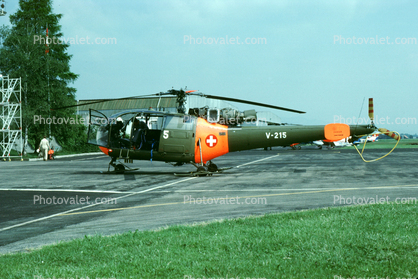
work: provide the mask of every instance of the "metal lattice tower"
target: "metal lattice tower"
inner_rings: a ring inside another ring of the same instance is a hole
[[[0,151],[2,154],[2,159],[5,160],[12,157],[19,157],[22,159],[23,144],[22,137],[22,121],[21,98],[21,78],[10,79],[9,76],[0,76],[1,86],[1,98],[0,107],[1,113],[0,117],[1,133]],[[12,149],[16,151],[16,154],[11,154]]]
[[[4,16],[8,13],[5,11],[5,0],[0,0],[0,16]]]

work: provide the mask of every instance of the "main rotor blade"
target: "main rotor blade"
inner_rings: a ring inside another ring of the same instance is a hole
[[[67,106],[56,108],[52,108],[51,111],[56,110],[65,109],[75,107],[83,106],[93,104],[102,103],[106,102],[122,100],[131,99],[139,99],[144,97],[153,96],[157,96],[161,94],[159,93],[155,93],[157,94],[152,94],[136,96],[127,97],[117,98],[108,99],[102,100],[98,100],[89,102],[85,102],[85,103]]]
[[[200,93],[194,93],[195,90],[185,91],[181,90],[183,92],[190,95],[195,95],[205,97],[210,99],[214,99],[241,103],[253,105],[275,109],[292,112],[301,114],[306,112],[301,111],[272,105],[255,102],[232,98],[212,95],[208,95]],[[103,100],[99,100],[73,105],[56,108],[50,110],[56,110],[69,108],[76,107],[105,102],[123,100],[130,99],[134,99],[152,96],[164,96],[168,95],[177,96],[180,90],[169,90],[168,92],[159,92],[159,93],[143,95],[131,97],[116,98]]]
[[[307,112],[292,109],[266,104],[250,101],[232,98],[226,97],[222,97],[218,96],[210,95],[203,94],[202,96],[211,99],[215,99],[227,101],[237,102],[247,104],[254,105],[271,108],[281,110],[302,114]]]

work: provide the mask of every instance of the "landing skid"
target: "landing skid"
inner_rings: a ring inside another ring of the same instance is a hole
[[[134,171],[140,169],[138,168],[131,168],[128,166],[119,161],[119,159],[113,157],[109,163],[108,170],[107,172],[100,172],[103,173],[111,173],[122,174],[126,172]],[[115,170],[111,171],[110,172],[110,167],[113,166]]]
[[[206,171],[196,171],[198,172],[182,173],[174,173],[175,176],[180,177],[193,177],[208,176],[212,176],[213,174],[213,173]]]
[[[205,171],[199,171],[187,173],[174,173],[175,176],[182,177],[194,177],[207,176],[211,176],[214,174],[221,173],[225,170],[231,169],[233,167],[230,167],[226,168],[219,169],[215,172]]]
[[[233,167],[222,168],[218,168],[218,166],[210,161],[204,165],[200,165],[195,163],[191,163],[198,169],[196,171],[187,173],[174,173],[175,176],[182,177],[189,177],[212,176],[213,174],[222,173],[226,170],[230,169]],[[109,163],[108,170],[107,172],[101,171],[101,173],[106,174],[122,174],[126,172],[137,171],[140,168],[131,168],[121,162],[116,158],[111,158],[111,160]],[[115,169],[111,172],[110,170],[111,165]]]
[[[212,176],[212,175],[217,173],[221,173],[225,170],[231,169],[233,167],[223,168],[218,168],[216,164],[214,164],[210,161],[205,165],[198,165],[194,163],[191,163],[198,169],[194,172],[186,173],[174,173],[175,176],[184,177],[193,177],[208,176]]]
[[[131,169],[126,169],[122,172],[114,170],[112,171],[108,170],[110,171],[100,171],[101,174],[122,174],[127,173],[133,171],[139,170],[139,168],[129,168]]]

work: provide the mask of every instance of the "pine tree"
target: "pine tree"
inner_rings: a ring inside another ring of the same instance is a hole
[[[3,26],[0,31],[3,43],[0,49],[0,72],[13,78],[22,77],[22,106],[24,131],[30,144],[36,146],[43,135],[49,135],[48,119],[74,117],[75,110],[49,110],[51,109],[75,104],[75,89],[68,85],[74,82],[78,76],[70,71],[69,63],[72,56],[67,51],[69,45],[58,39],[63,36],[59,22],[63,15],[52,13],[51,0],[20,0],[18,12],[10,16],[11,28]],[[51,124],[51,134],[63,145],[70,149],[80,144],[80,139],[85,138],[83,134],[84,126],[76,125]]]

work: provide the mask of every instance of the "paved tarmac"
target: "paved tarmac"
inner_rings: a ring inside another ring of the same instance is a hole
[[[106,235],[130,231],[156,229],[170,225],[192,223],[259,214],[358,204],[382,202],[396,202],[400,205],[418,199],[418,149],[397,149],[385,159],[365,164],[354,149],[341,149],[321,150],[305,147],[301,150],[289,150],[278,148],[269,151],[259,150],[231,153],[213,160],[220,167],[234,167],[221,174],[216,174],[210,177],[176,177],[173,173],[185,173],[196,170],[192,165],[177,167],[161,162],[136,161],[127,165],[140,169],[124,174],[106,173],[109,159],[106,155],[79,156],[50,161],[0,162],[0,254],[29,250],[45,245],[96,234]],[[384,155],[384,150],[369,150],[365,156],[372,159]]]

